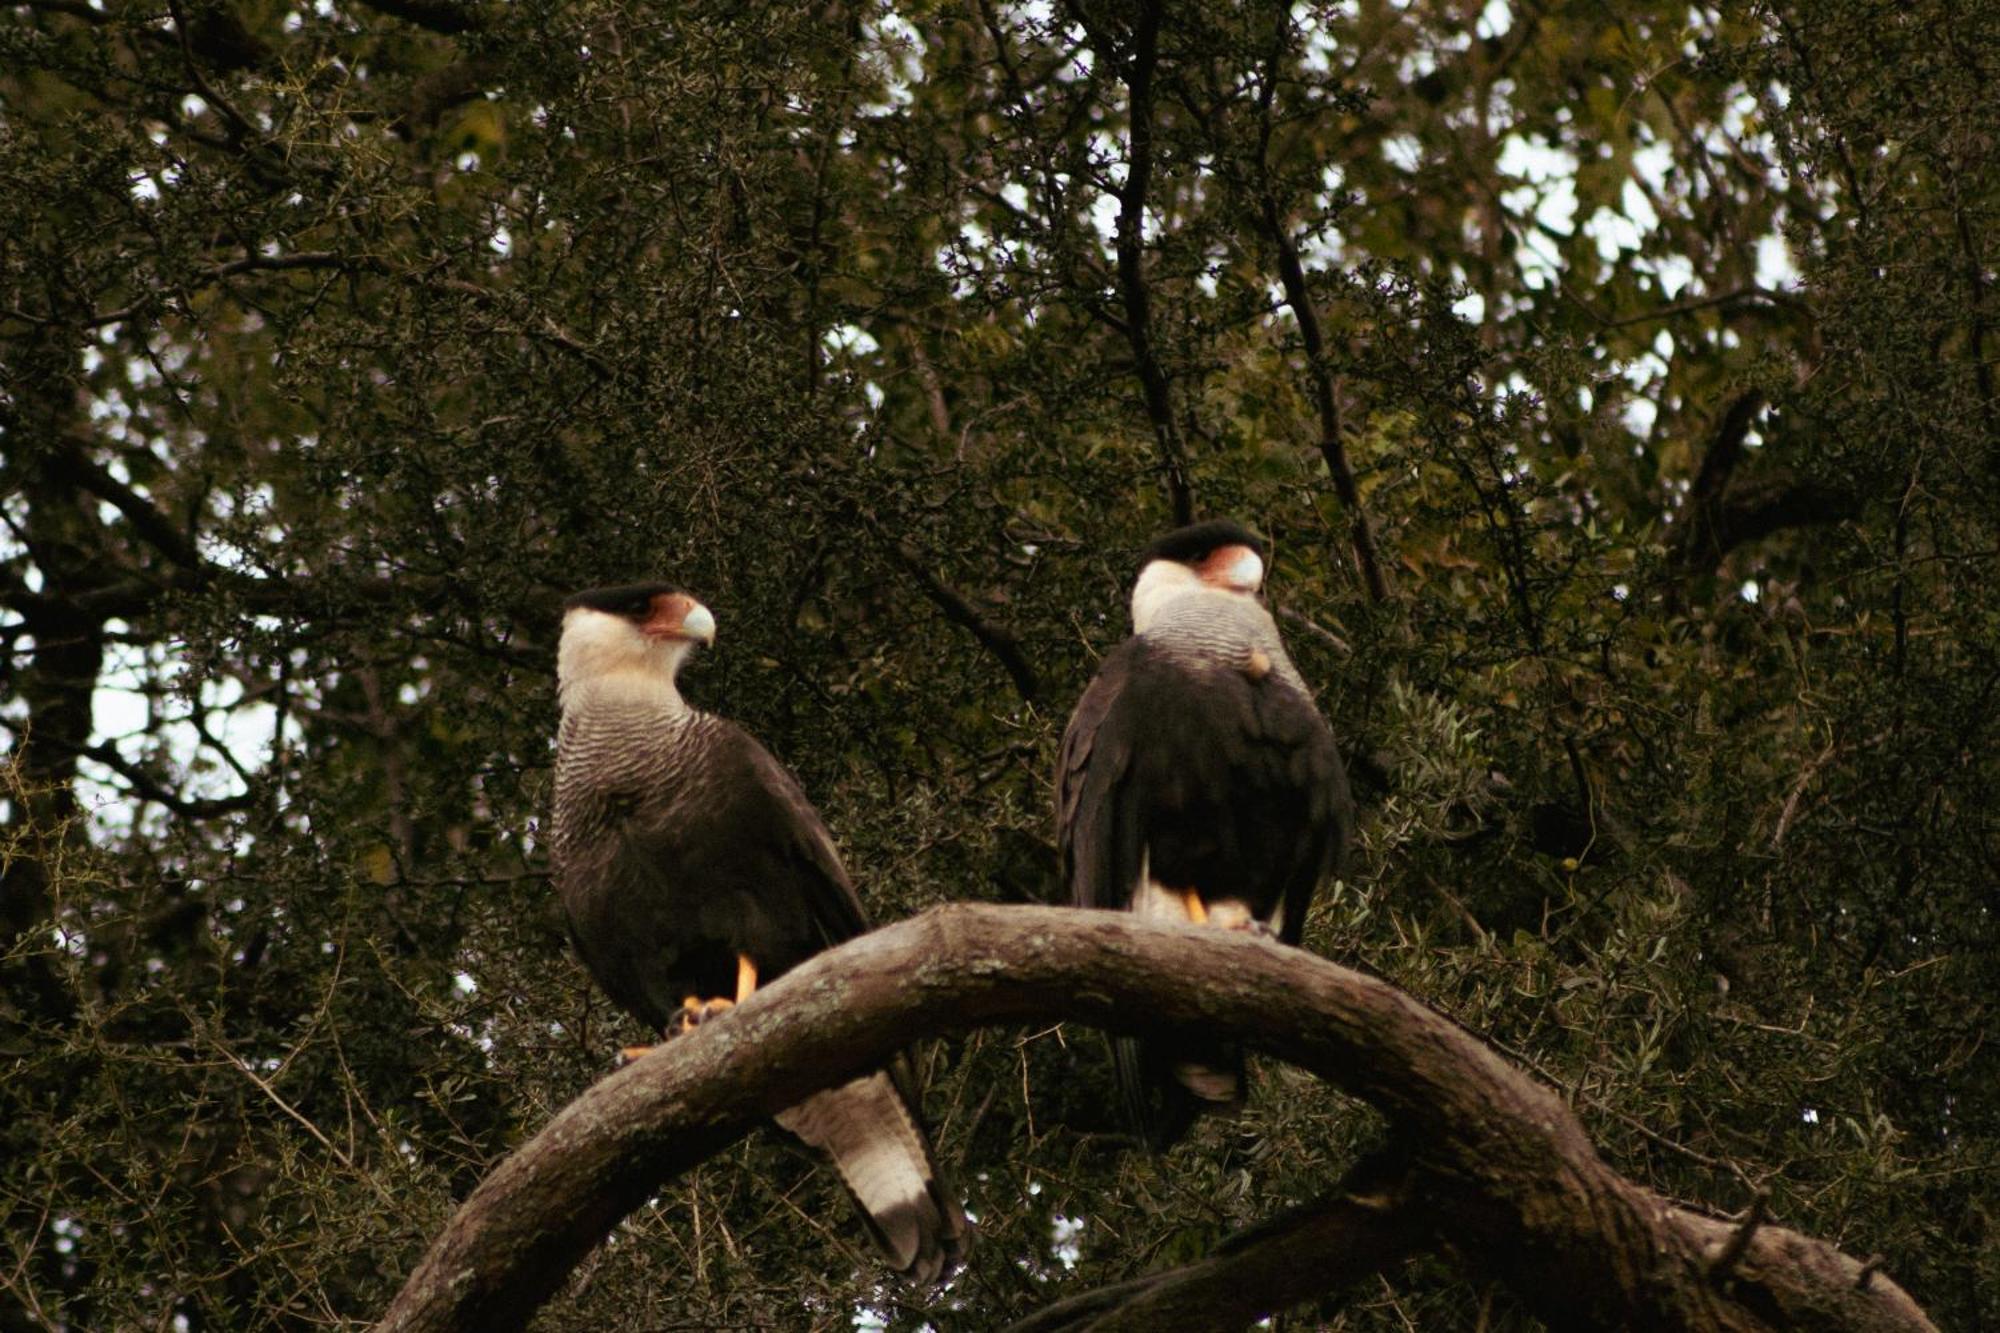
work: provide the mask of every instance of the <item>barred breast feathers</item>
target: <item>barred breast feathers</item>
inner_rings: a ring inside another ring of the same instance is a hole
[[[685,778],[719,719],[688,706],[676,691],[653,688],[621,688],[609,681],[567,694],[558,736],[554,802],[557,851],[572,840],[587,838],[601,826],[603,798],[611,793],[645,793],[647,806],[670,802],[692,786]]]
[[[1260,676],[1267,670],[1303,693],[1311,695],[1285,650],[1273,618],[1261,604],[1241,595],[1205,588],[1187,590],[1166,603],[1141,637],[1171,655],[1206,663],[1225,662]],[[1268,662],[1268,668],[1255,660],[1260,652]]]

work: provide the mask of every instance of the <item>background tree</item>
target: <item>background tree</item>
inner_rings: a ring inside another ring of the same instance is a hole
[[[2000,673],[1994,264],[2000,11],[1933,0],[1734,5],[967,3],[792,6],[25,0],[0,17],[0,595],[9,739],[0,886],[0,1194],[4,1325],[245,1327],[368,1320],[483,1169],[594,1078],[625,1031],[568,958],[535,834],[548,796],[555,595],[589,583],[662,572],[703,593],[722,638],[688,686],[771,742],[827,814],[878,920],[944,899],[1034,900],[1053,891],[1047,776],[1067,706],[1122,625],[1132,551],[1184,512],[1238,514],[1277,539],[1274,591],[1296,655],[1348,749],[1366,811],[1356,870],[1309,919],[1309,947],[1377,972],[1510,1052],[1567,1096],[1616,1167],[1668,1194],[1771,1215],[1884,1262],[1945,1327],[1979,1327],[2000,1305],[1993,1194],[2000,1167],[1994,705]],[[977,1327],[1207,1252],[1222,1234],[1325,1190],[1378,1134],[1371,1115],[1295,1070],[1267,1065],[1250,1113],[1152,1162],[1107,1113],[1108,1059],[1087,1031],[966,1036],[933,1050],[930,1115],[982,1233],[945,1309]],[[705,1327],[924,1321],[846,1241],[825,1172],[767,1138],[714,1161],[629,1220],[551,1307],[550,1326]],[[1431,1262],[1309,1317],[1348,1328],[1527,1326],[1508,1298]]]

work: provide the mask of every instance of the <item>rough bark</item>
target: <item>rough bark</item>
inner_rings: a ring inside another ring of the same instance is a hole
[[[1470,1268],[1507,1285],[1553,1329],[1918,1331],[1933,1325],[1890,1279],[1825,1244],[1769,1223],[1748,1227],[1692,1213],[1611,1171],[1562,1100],[1449,1021],[1386,983],[1263,938],[1141,923],[1128,914],[959,904],[938,908],[820,955],[721,1017],[591,1088],[482,1182],[433,1245],[383,1319],[383,1330],[518,1329],[612,1225],[669,1179],[739,1137],[762,1117],[883,1060],[913,1040],[982,1025],[1070,1018],[1121,1031],[1189,1025],[1232,1036],[1308,1069],[1380,1109],[1412,1153],[1405,1205]]]

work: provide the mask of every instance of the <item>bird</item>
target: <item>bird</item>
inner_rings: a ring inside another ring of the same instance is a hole
[[[666,1039],[717,1017],[804,959],[868,930],[866,916],[826,826],[793,775],[744,729],[683,699],[676,677],[694,649],[713,645],[717,624],[709,608],[670,583],[651,582],[583,591],[565,600],[557,666],[560,709],[551,841],[552,872],[576,952],[592,977],[617,1005]],[[919,1115],[916,1083],[901,1056],[886,1067],[815,1095],[776,1116],[777,1123],[831,1158],[873,1242],[889,1265],[920,1284],[937,1283],[958,1265],[967,1219],[939,1170]]]
[[[1316,886],[1336,872],[1353,828],[1353,804],[1335,739],[1293,663],[1261,595],[1268,549],[1263,539],[1234,520],[1214,519],[1170,531],[1143,549],[1131,595],[1132,635],[1105,656],[1064,729],[1056,780],[1059,855],[1071,902],[1079,907],[1129,910],[1143,919],[1251,931],[1297,946]],[[1241,1050],[1216,1040],[1183,1037],[1113,1040],[1116,1075],[1127,1118],[1143,1142],[1158,1151],[1172,1145],[1202,1111],[1234,1111],[1244,1103]]]

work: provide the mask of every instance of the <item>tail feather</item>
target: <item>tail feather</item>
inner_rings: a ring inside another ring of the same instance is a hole
[[[1176,1080],[1198,1099],[1216,1109],[1241,1107],[1243,1100],[1241,1069],[1223,1067],[1184,1059],[1173,1066],[1173,1074]]]
[[[806,1143],[827,1153],[850,1193],[876,1245],[892,1267],[921,1283],[932,1284],[956,1267],[963,1250],[966,1222],[961,1207],[940,1185],[926,1137],[888,1075],[878,1072],[821,1092],[776,1116],[777,1122]]]
[[[1185,1134],[1199,1114],[1208,1113],[1234,1114],[1244,1105],[1244,1067],[1241,1049],[1234,1044],[1147,1040],[1123,1037],[1114,1039],[1113,1048],[1117,1079],[1130,1124],[1151,1150],[1164,1152]]]
[[[1165,1151],[1187,1131],[1196,1116],[1207,1111],[1233,1115],[1244,1103],[1244,1064],[1241,1049],[1233,1044],[1177,1037],[1169,1044],[1122,1037],[1114,1041],[1114,1058],[1119,1086],[1131,1125],[1153,1151]],[[1129,910],[1144,919],[1183,925],[1190,919],[1182,893],[1152,879],[1149,855],[1142,855],[1141,871],[1132,893]],[[1249,929],[1257,921],[1248,904],[1234,897],[1203,901],[1208,925],[1221,929]]]

